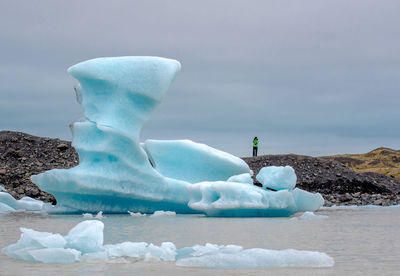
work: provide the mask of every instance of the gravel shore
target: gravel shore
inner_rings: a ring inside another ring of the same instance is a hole
[[[371,204],[385,206],[400,204],[400,179],[395,178],[375,173],[356,173],[338,161],[323,158],[290,154],[286,155],[267,155],[255,157],[243,158],[256,175],[261,168],[267,166],[282,166],[289,165],[294,168],[297,176],[297,182],[296,186],[308,191],[321,193],[325,200],[325,206],[340,205],[367,205]],[[55,197],[41,190],[30,181],[30,176],[55,168],[70,168],[76,166],[79,162],[77,154],[70,142],[57,139],[38,137],[19,132],[7,131],[0,131],[0,185],[13,196],[18,199],[24,196],[28,196],[48,202],[56,203]],[[254,178],[256,186],[260,184]]]

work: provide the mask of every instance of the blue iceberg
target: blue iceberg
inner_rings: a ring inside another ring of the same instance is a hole
[[[295,181],[293,169],[274,169],[271,173],[279,171],[278,178],[274,174],[269,178],[274,180],[274,185],[279,191],[269,191],[252,185],[252,172],[246,163],[239,158],[206,145],[187,140],[165,141],[150,140],[140,143],[139,137],[143,125],[152,112],[163,99],[167,90],[182,66],[178,61],[155,57],[118,57],[114,58],[99,58],[83,62],[69,68],[68,72],[80,82],[76,89],[77,99],[83,106],[85,119],[72,124],[73,144],[79,155],[80,164],[72,169],[55,169],[31,177],[32,181],[42,189],[54,195],[57,200],[57,205],[72,212],[85,212],[124,213],[128,212],[153,213],[160,210],[171,211],[178,213],[204,213],[210,216],[289,216],[299,211],[314,211],[324,204],[321,195],[313,194],[294,188]],[[268,178],[268,174],[262,173],[262,178]]]

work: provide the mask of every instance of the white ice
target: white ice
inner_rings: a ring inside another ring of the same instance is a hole
[[[290,190],[294,189],[296,182],[297,177],[293,168],[289,166],[279,167],[281,166],[268,166],[270,167],[265,167],[260,170],[256,177],[259,182],[262,183],[263,187],[267,187],[276,190],[281,190],[285,189]]]
[[[130,215],[130,216],[137,217],[146,216],[146,214],[143,214],[139,212],[135,212],[127,211]]]
[[[315,214],[312,212],[304,212],[303,214],[297,217],[290,218],[292,219],[290,220],[298,220],[296,219],[305,220],[322,219],[326,219],[329,217],[325,215],[321,215]]]
[[[155,217],[170,216],[175,216],[176,214],[175,212],[169,211],[157,211],[155,212],[149,216],[151,217]]]
[[[43,211],[43,207],[47,204],[39,200],[36,200],[32,198],[28,197],[24,197],[19,200],[17,200],[9,194],[6,192],[0,192],[0,213],[4,212],[8,212],[17,210],[32,211]]]
[[[251,268],[293,267],[330,267],[334,265],[334,261],[331,257],[324,253],[312,251],[306,251],[290,249],[282,250],[272,250],[257,248],[247,249],[243,249],[239,246],[229,245],[231,246],[222,246],[210,244],[206,244],[205,246],[193,246],[194,252],[190,254],[191,256],[177,260],[176,265],[180,266],[199,267],[226,269]],[[207,246],[210,250],[202,251]]]
[[[97,262],[104,262],[121,259],[132,262],[143,261],[175,261],[178,266],[219,268],[223,269],[230,268],[257,268],[280,267],[329,267],[334,265],[334,260],[325,253],[290,249],[280,250],[271,250],[259,248],[245,249],[237,245],[217,245],[213,244],[197,245],[178,249],[172,242],[163,242],[160,246],[143,242],[125,242],[114,244],[103,245],[103,232],[104,224],[97,220],[88,220],[80,223],[70,230],[67,236],[21,228],[21,239],[16,243],[3,248],[3,252],[9,256],[18,259],[35,262],[52,263]]]

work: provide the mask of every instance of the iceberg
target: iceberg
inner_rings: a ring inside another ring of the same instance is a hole
[[[188,140],[161,141],[155,140],[139,141],[140,131],[153,110],[160,104],[181,66],[178,61],[159,57],[117,57],[115,58],[98,58],[80,63],[69,68],[68,73],[78,80],[79,84],[76,88],[77,101],[84,107],[84,119],[72,124],[73,145],[78,153],[80,162],[78,166],[68,169],[54,169],[31,177],[32,181],[43,190],[54,195],[57,200],[57,208],[42,207],[51,212],[95,213],[101,211],[105,213],[142,213],[151,214],[160,210],[178,213],[204,213],[209,216],[289,216],[299,211],[314,211],[323,205],[323,199],[319,194],[313,195],[293,189],[296,181],[294,171],[291,167],[263,169],[258,176],[266,186],[283,191],[273,192],[254,186],[251,176],[253,172],[243,160],[228,153]]]
[[[80,223],[70,230],[67,236],[21,228],[21,237],[17,243],[3,248],[2,252],[13,258],[34,262],[39,262],[48,264],[61,263],[89,262],[108,261],[118,259],[134,262],[141,261],[157,261],[176,262],[176,266],[219,268],[223,269],[230,268],[257,268],[280,267],[330,267],[334,265],[334,260],[325,253],[320,252],[289,249],[281,250],[270,250],[259,248],[244,249],[237,245],[217,245],[208,243],[204,245],[196,245],[189,247],[178,248],[171,242],[164,242],[159,246],[145,242],[126,242],[103,245],[103,234],[104,224],[97,220],[88,220]]]

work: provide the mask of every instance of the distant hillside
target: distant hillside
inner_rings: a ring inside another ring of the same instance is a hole
[[[344,164],[348,167],[352,169],[357,172],[373,172],[397,178],[400,178],[400,151],[391,149],[389,148],[381,147],[364,154],[349,154],[329,156],[324,156],[324,158],[335,160]]]

